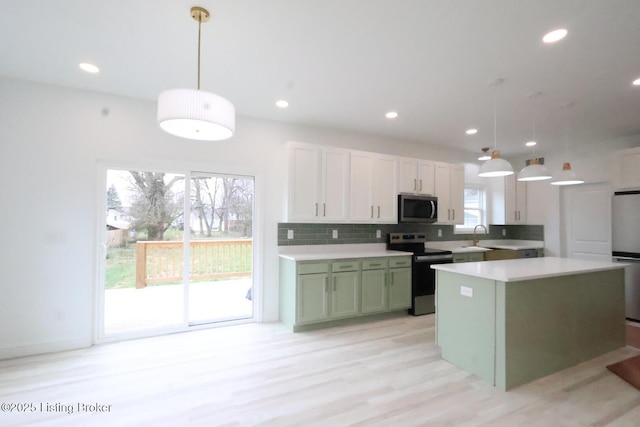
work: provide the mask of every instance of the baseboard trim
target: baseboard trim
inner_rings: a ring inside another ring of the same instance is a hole
[[[20,357],[37,355],[50,353],[87,348],[92,345],[89,339],[76,338],[67,340],[47,342],[4,348],[0,348],[0,360],[9,359]]]
[[[382,320],[399,317],[404,317],[408,316],[407,309],[401,309],[403,310],[374,314],[366,315],[355,317],[335,320],[305,325],[297,325],[293,327],[293,332],[302,332],[309,331],[331,327],[347,325]]]

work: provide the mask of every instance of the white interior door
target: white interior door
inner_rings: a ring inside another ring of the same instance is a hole
[[[575,258],[602,261],[610,261],[612,248],[611,239],[611,191],[609,183],[599,183],[567,187],[561,189],[564,238],[566,251],[564,255],[570,258]]]

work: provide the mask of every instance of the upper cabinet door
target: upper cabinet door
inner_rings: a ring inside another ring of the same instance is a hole
[[[611,168],[612,172],[612,177],[614,189],[640,189],[640,147],[633,148],[616,151],[612,158],[613,163]]]
[[[450,174],[450,206],[453,212],[452,224],[464,224],[464,187],[465,183],[464,166],[455,164],[457,165],[451,165]]]
[[[526,182],[521,181],[517,181],[516,174],[505,176],[505,224],[521,224],[526,223]]]
[[[374,222],[393,223],[397,222],[397,208],[396,171],[397,161],[395,157],[391,156],[377,156],[374,163],[374,189],[373,187],[374,197],[375,215]]]
[[[289,174],[288,183],[289,187],[288,216],[288,221],[313,221],[318,220],[319,204],[320,195],[319,192],[321,175],[320,171],[321,151],[318,147],[302,144],[293,144],[289,150]]]
[[[353,221],[373,223],[395,223],[397,219],[396,192],[396,157],[381,155],[373,153],[352,151],[350,165],[349,218]]]
[[[408,158],[398,158],[398,193],[405,193],[433,195],[435,191],[434,184],[434,177],[435,167],[434,162],[426,160],[419,160]]]
[[[322,176],[321,185],[322,189],[321,206],[319,209],[320,219],[324,221],[341,221],[347,219],[348,198],[349,176],[349,152],[345,150],[333,149],[323,149]]]
[[[464,224],[464,169],[463,165],[448,164],[435,162],[435,194],[438,198],[438,223],[445,224]]]
[[[417,163],[418,171],[417,179],[419,186],[418,193],[426,195],[435,195],[435,163],[431,161],[421,160]]]
[[[354,221],[373,221],[374,217],[374,205],[372,192],[373,186],[373,167],[374,161],[372,153],[360,152],[351,152],[350,159],[350,167],[349,218]]]
[[[315,222],[328,222],[343,221],[347,219],[348,189],[349,151],[340,149],[326,148],[305,144],[295,143],[290,147],[289,170],[289,188],[288,221]]]

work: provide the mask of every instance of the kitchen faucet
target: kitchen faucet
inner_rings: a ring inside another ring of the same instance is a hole
[[[473,234],[473,246],[477,246],[479,240],[476,236],[476,232],[479,227],[483,228],[484,230],[484,234],[487,235],[488,233],[487,229],[484,225],[480,224],[474,227]]]

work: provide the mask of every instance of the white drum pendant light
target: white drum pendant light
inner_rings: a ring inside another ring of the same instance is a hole
[[[197,89],[172,89],[164,91],[159,95],[158,100],[157,120],[160,127],[165,131],[173,135],[189,139],[214,141],[227,139],[234,135],[235,127],[235,109],[232,103],[226,99],[218,95],[200,90],[200,52],[201,24],[209,21],[210,15],[206,9],[199,7],[191,7],[191,17],[198,22],[198,60]]]
[[[485,162],[479,169],[478,177],[498,177],[510,175],[514,173],[512,166],[509,162],[501,158],[499,150],[497,150],[497,110],[496,106],[495,93],[494,94],[494,150],[491,154],[491,159]],[[490,84],[495,88],[495,87],[503,82],[503,79],[497,79]]]

